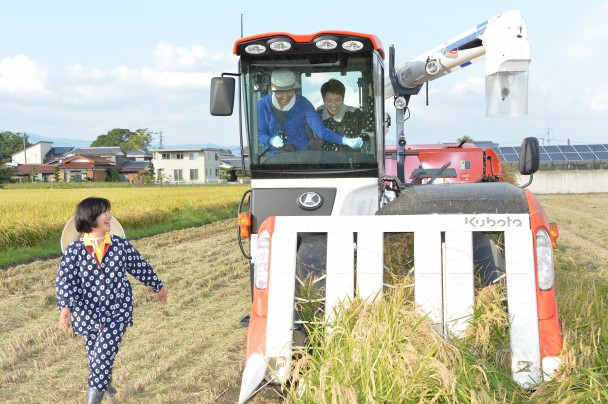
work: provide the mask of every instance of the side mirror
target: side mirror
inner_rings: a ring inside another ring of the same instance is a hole
[[[210,94],[210,113],[214,116],[230,116],[233,112],[235,89],[235,79],[231,77],[214,77],[211,79]]]
[[[539,167],[540,158],[539,143],[537,138],[533,137],[528,137],[523,140],[520,151],[519,162],[519,172],[523,175],[531,175],[537,171]]]

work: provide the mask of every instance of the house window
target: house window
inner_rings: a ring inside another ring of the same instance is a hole
[[[194,160],[198,158],[198,153],[194,152],[190,152],[192,153],[189,153],[189,158],[190,160]]]
[[[169,153],[162,153],[161,155],[161,159],[165,160],[166,159],[171,159],[171,154]]]
[[[190,179],[191,181],[200,179],[199,178],[198,173],[198,169],[190,169]]]
[[[219,157],[218,153],[215,153],[215,159],[216,161],[220,158]]]
[[[176,181],[183,180],[183,170],[181,169],[175,169],[174,172],[174,180]]]
[[[219,169],[216,169],[215,172],[215,176],[218,177],[219,175]]]
[[[182,159],[184,158],[184,154],[181,152],[177,153],[175,155],[176,160],[177,159]]]

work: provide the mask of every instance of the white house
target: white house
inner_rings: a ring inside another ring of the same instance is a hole
[[[50,152],[53,147],[53,142],[41,141],[29,146],[25,149],[11,155],[12,161],[21,164],[32,164],[36,165],[45,163],[45,156]]]
[[[220,153],[223,149],[179,148],[172,148],[170,149],[150,149],[153,155],[152,161],[156,174],[156,180],[182,184],[195,184],[218,183],[220,179]]]

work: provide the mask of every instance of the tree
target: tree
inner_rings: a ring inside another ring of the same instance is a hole
[[[465,143],[472,143],[475,141],[471,137],[467,135],[463,135],[463,136],[456,139],[457,142],[460,143],[464,142]]]
[[[13,174],[14,168],[9,166],[0,165],[0,184],[2,183],[9,182]]]
[[[36,166],[32,164],[30,172],[28,175],[29,179],[30,177],[30,182],[32,182],[32,183],[36,181],[37,172],[36,170]]]
[[[148,129],[138,129],[134,132],[128,129],[121,129],[118,128],[110,130],[106,135],[100,135],[91,143],[91,147],[120,147],[123,152],[126,152],[130,150],[144,148],[148,148],[153,140],[153,132]]]
[[[121,180],[119,170],[118,168],[111,168],[106,170],[107,172],[107,177],[106,181],[111,182],[120,182]]]
[[[11,161],[11,155],[23,150],[24,146],[27,147],[31,145],[27,139],[27,135],[20,133],[15,133],[6,131],[4,132],[0,132],[0,162]],[[24,135],[25,137],[25,146],[24,143]]]
[[[59,166],[55,166],[53,169],[53,176],[54,180],[56,183],[59,182],[60,178],[60,171]]]

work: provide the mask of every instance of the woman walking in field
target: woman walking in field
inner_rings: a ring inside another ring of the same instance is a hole
[[[60,312],[59,327],[66,332],[71,322],[73,333],[82,335],[87,353],[90,372],[88,380],[88,393],[87,404],[100,403],[103,397],[111,397],[117,392],[111,385],[113,363],[126,329],[133,324],[133,296],[127,273],[133,276],[145,286],[151,286],[162,304],[167,303],[167,294],[162,282],[151,267],[139,253],[125,238],[110,233],[110,225],[114,223],[120,227],[112,216],[110,202],[104,198],[91,197],[83,200],[77,205],[72,227],[69,222],[62,236],[62,245],[67,243],[66,239],[74,238],[65,248],[56,279],[57,301]]]

